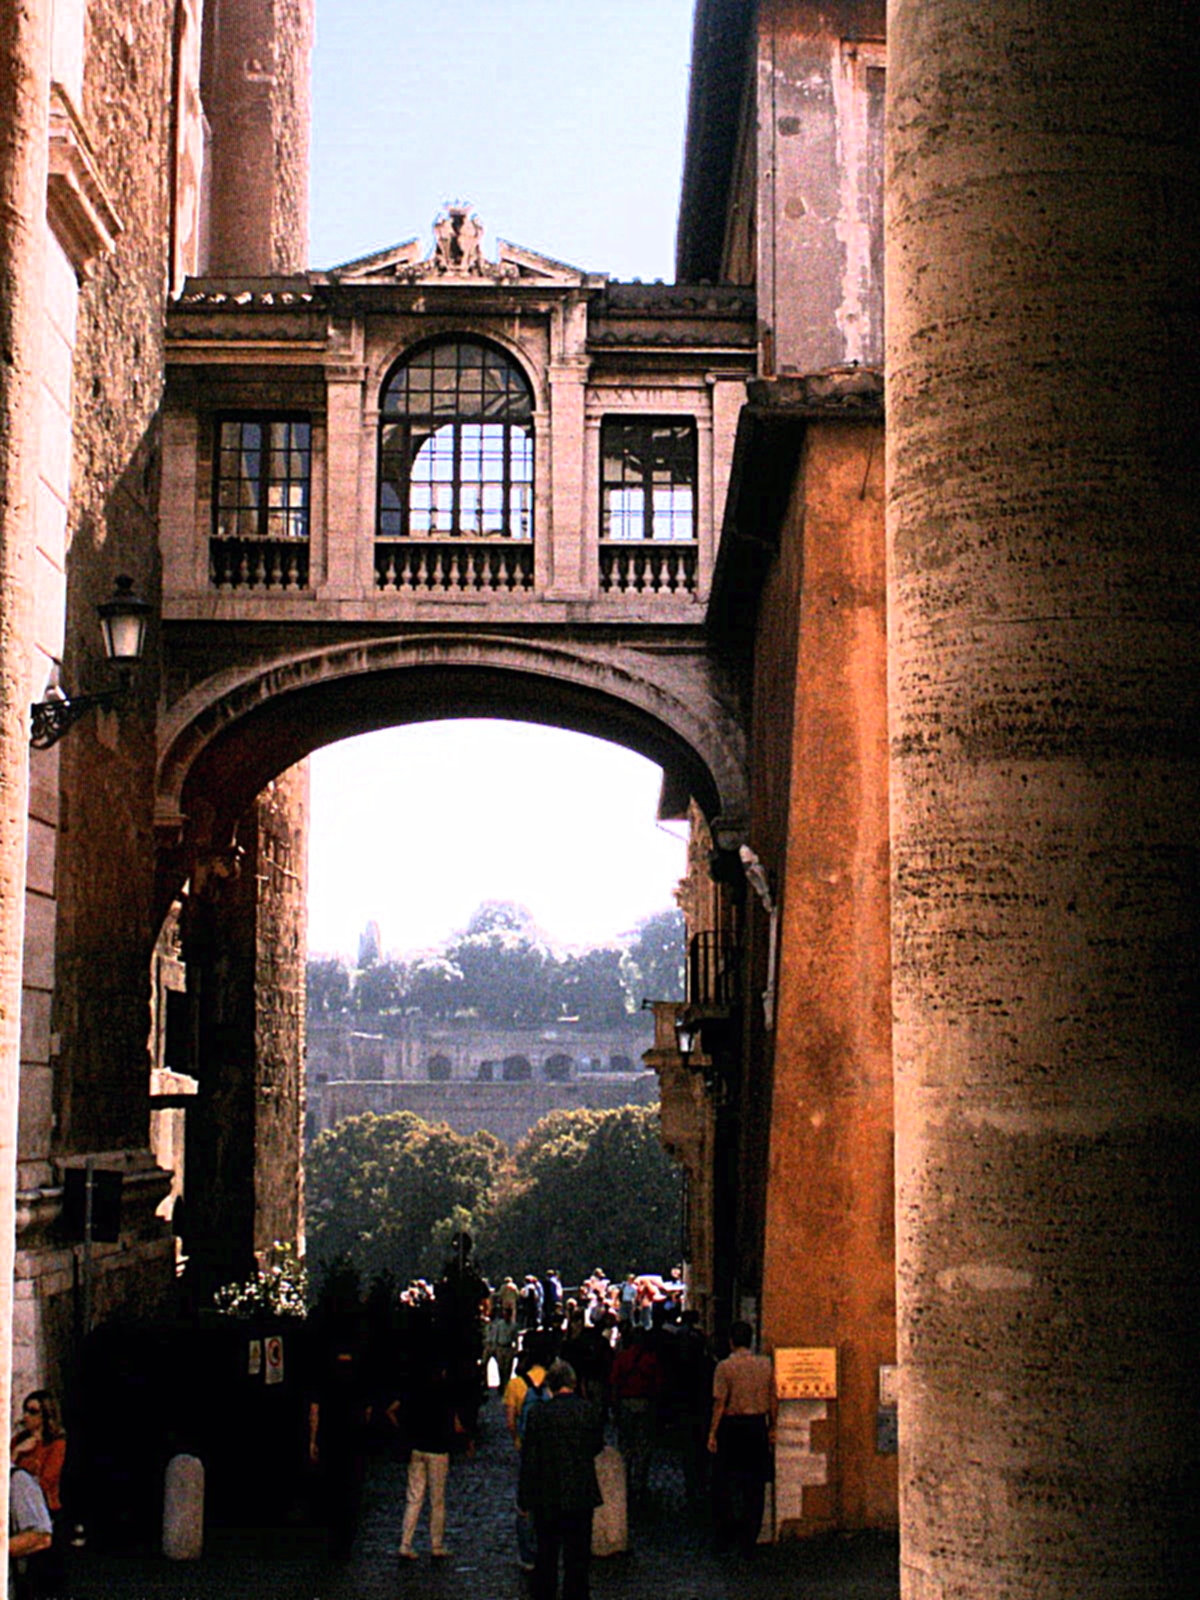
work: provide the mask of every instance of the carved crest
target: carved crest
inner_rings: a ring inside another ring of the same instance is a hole
[[[484,226],[469,205],[456,201],[445,205],[433,222],[434,247],[430,255],[424,257],[417,238],[333,268],[329,276],[344,282],[455,283],[549,285],[573,286],[587,281],[604,282],[603,278],[585,274],[578,269],[502,240],[497,240],[497,260],[489,260],[483,253]]]
[[[483,228],[478,219],[465,204],[449,204],[435,220],[433,228],[435,247],[432,262],[437,271],[447,274],[480,276],[484,274],[485,264],[482,252]]]

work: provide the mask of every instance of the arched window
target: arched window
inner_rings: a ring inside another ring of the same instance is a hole
[[[427,1077],[429,1081],[442,1082],[449,1081],[452,1076],[452,1064],[449,1057],[443,1054],[435,1054],[428,1059],[426,1066]]]
[[[544,1077],[547,1081],[556,1082],[570,1081],[574,1064],[573,1058],[568,1054],[559,1052],[552,1055],[546,1059],[543,1069]]]
[[[528,1081],[532,1079],[533,1073],[532,1065],[527,1056],[521,1055],[512,1055],[505,1058],[502,1064],[502,1080],[506,1082]]]
[[[399,364],[388,378],[381,396],[378,521],[380,538],[488,538],[531,539],[533,504],[533,396],[523,372],[505,353],[475,338],[459,337],[432,342]]]

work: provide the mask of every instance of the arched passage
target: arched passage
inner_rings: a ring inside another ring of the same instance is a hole
[[[531,722],[592,735],[634,750],[662,767],[661,811],[677,817],[694,798],[706,816],[736,830],[745,814],[744,741],[732,698],[700,640],[663,649],[612,641],[529,640],[484,634],[433,633],[340,643],[259,661],[224,665],[195,681],[160,718],[158,895],[163,912],[188,882],[185,948],[202,1087],[192,1115],[206,1192],[188,1196],[189,1247],[201,1279],[227,1277],[261,1238],[289,1236],[299,1212],[301,1149],[299,1134],[300,1059],[303,1053],[302,999],[291,1000],[303,980],[302,879],[288,789],[295,764],[319,747],[390,726],[465,717]],[[502,1082],[533,1077],[531,1061],[507,1059],[493,1069]]]
[[[746,813],[745,741],[734,698],[703,645],[660,652],[643,645],[544,643],[505,637],[445,633],[354,642],[219,671],[197,682],[161,718],[156,810],[159,839],[159,904],[163,912],[200,855],[225,848],[238,818],[272,779],[320,746],[383,727],[442,718],[475,716],[521,720],[582,732],[626,746],[656,762],[664,772],[662,811],[679,816],[693,797],[709,819],[737,835]]]

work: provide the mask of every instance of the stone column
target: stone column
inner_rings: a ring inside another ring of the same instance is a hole
[[[211,128],[210,208],[210,271],[220,274],[268,275],[303,271],[307,263],[307,230],[309,66],[312,40],[312,0],[206,0],[202,97]]]
[[[302,762],[268,784],[238,824],[238,847],[197,862],[185,921],[183,949],[198,1048],[198,1093],[188,1109],[184,1245],[192,1259],[190,1273],[202,1299],[216,1283],[247,1275],[255,1255],[276,1241],[297,1243],[302,1232],[301,1168],[302,1154],[308,768]]]
[[[5,442],[0,454],[0,1431],[0,1515],[7,1526],[7,1459],[15,1215],[17,1110],[20,1052],[22,957],[29,777],[28,721],[35,501],[39,464],[36,423],[40,383],[39,365],[45,237],[49,99],[49,17],[47,6],[5,6],[0,9],[0,438]]]
[[[1183,1532],[1196,1461],[1197,1119],[1197,579],[1195,22],[1168,0],[1030,7],[1026,0],[893,0],[889,7],[888,258],[889,649],[900,1317],[903,1593],[907,1600],[1144,1597],[1182,1593]]]

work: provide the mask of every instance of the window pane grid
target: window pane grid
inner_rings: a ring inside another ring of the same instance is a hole
[[[602,538],[613,541],[695,541],[695,511],[696,443],[694,423],[606,420],[602,426],[601,447],[602,469]]]
[[[476,340],[451,338],[420,351],[394,372],[384,390],[381,407],[378,530],[382,538],[445,536],[530,538],[532,526],[532,395],[525,377],[507,357]]]
[[[220,423],[218,436],[215,532],[218,537],[307,540],[309,533],[311,462],[311,426],[307,422],[278,419],[261,421],[225,420]]]

